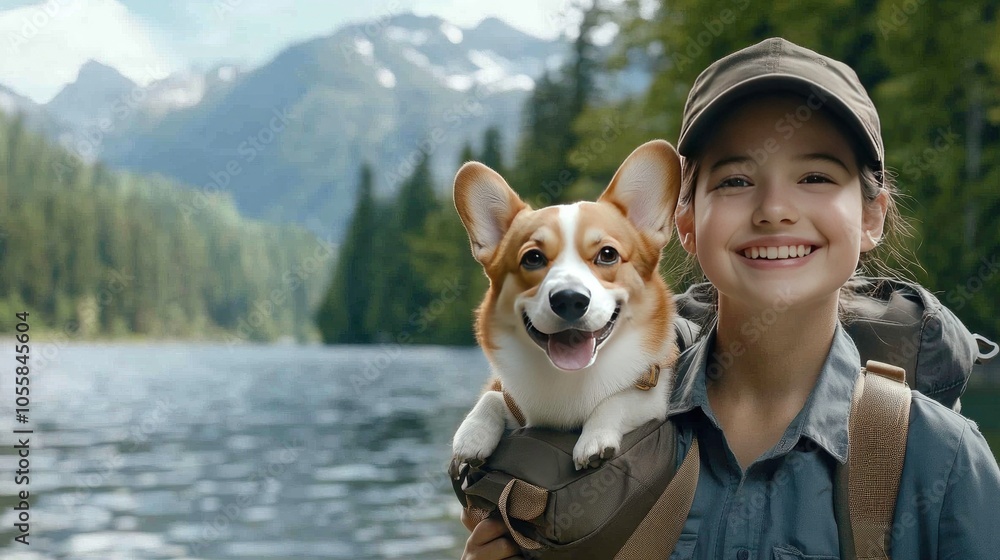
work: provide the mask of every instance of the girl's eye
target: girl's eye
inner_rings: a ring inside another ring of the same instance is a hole
[[[547,264],[547,260],[540,250],[532,249],[523,255],[520,265],[527,270],[536,270],[545,267]]]
[[[723,180],[718,184],[717,188],[732,187],[744,187],[751,186],[750,181],[744,178],[740,177],[731,177]]]
[[[609,246],[605,246],[600,250],[594,263],[601,265],[611,265],[615,264],[620,260],[620,256],[617,250]]]
[[[810,174],[803,178],[801,182],[806,183],[812,184],[819,183],[829,183],[833,182],[831,179],[823,175],[817,174]]]

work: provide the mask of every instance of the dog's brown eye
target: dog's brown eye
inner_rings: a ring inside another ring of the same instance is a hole
[[[617,263],[620,257],[618,251],[610,246],[606,246],[601,249],[596,260],[596,264],[607,265],[612,265]]]
[[[528,270],[534,270],[546,266],[547,260],[545,256],[536,248],[525,253],[521,260],[521,266]]]

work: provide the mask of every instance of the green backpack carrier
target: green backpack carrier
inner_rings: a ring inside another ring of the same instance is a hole
[[[571,454],[579,433],[527,427],[508,432],[485,464],[463,464],[452,485],[465,510],[474,520],[494,516],[502,520],[526,557],[553,560],[630,560],[668,558],[678,539],[694,497],[699,471],[699,450],[696,438],[679,468],[677,464],[677,431],[672,421],[652,421],[625,435],[619,453],[596,468],[576,472]],[[955,410],[975,363],[983,363],[997,354],[997,345],[971,332],[932,294],[916,284],[885,278],[858,278],[850,282],[842,302],[846,327],[862,357],[849,423],[850,451],[847,464],[837,470],[834,482],[835,508],[843,559],[886,558],[897,489],[905,451],[911,387]],[[675,322],[681,351],[693,344],[714,314],[714,294],[709,284],[697,284],[675,298],[680,319]]]

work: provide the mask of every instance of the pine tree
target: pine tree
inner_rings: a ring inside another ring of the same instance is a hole
[[[546,73],[536,82],[536,87],[524,108],[524,132],[518,150],[515,181],[522,196],[534,207],[571,201],[573,185],[580,176],[579,169],[570,159],[570,154],[579,141],[574,125],[594,95],[595,74],[597,67],[591,33],[602,17],[603,11],[596,5],[586,10],[574,45],[572,59],[557,73]]]
[[[520,195],[534,207],[545,206],[560,201],[563,194],[575,177],[574,173],[564,165],[565,159],[564,155],[571,145],[568,131],[572,122],[572,117],[567,110],[568,106],[565,101],[569,94],[564,82],[556,75],[548,72],[536,81],[536,86],[524,108],[524,125],[517,156],[513,180]]]
[[[371,302],[364,323],[377,340],[389,340],[399,342],[410,342],[423,324],[420,319],[432,301],[430,291],[412,274],[412,261],[415,257],[409,250],[410,239],[420,235],[428,218],[439,206],[434,190],[429,157],[425,157],[416,167],[411,175],[403,181],[376,239],[377,260],[381,265],[373,275]]]
[[[467,162],[477,160],[477,157],[471,144],[467,140],[463,145],[460,155],[458,164],[459,168],[460,166]]]
[[[366,329],[365,320],[369,299],[369,286],[373,272],[373,252],[375,231],[377,227],[373,194],[373,173],[369,164],[365,163],[361,167],[355,208],[336,262],[332,283],[316,315],[316,322],[325,343],[346,343],[351,344],[372,342],[371,333]]]
[[[506,165],[505,167],[502,151],[502,138],[501,133],[498,127],[494,125],[486,129],[483,136],[483,148],[478,160],[496,171],[506,178]]]

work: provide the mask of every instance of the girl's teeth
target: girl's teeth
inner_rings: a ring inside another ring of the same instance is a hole
[[[813,247],[804,245],[799,245],[795,246],[767,247],[752,247],[744,250],[745,257],[753,259],[759,258],[772,260],[775,259],[782,259],[804,257],[811,253]]]

